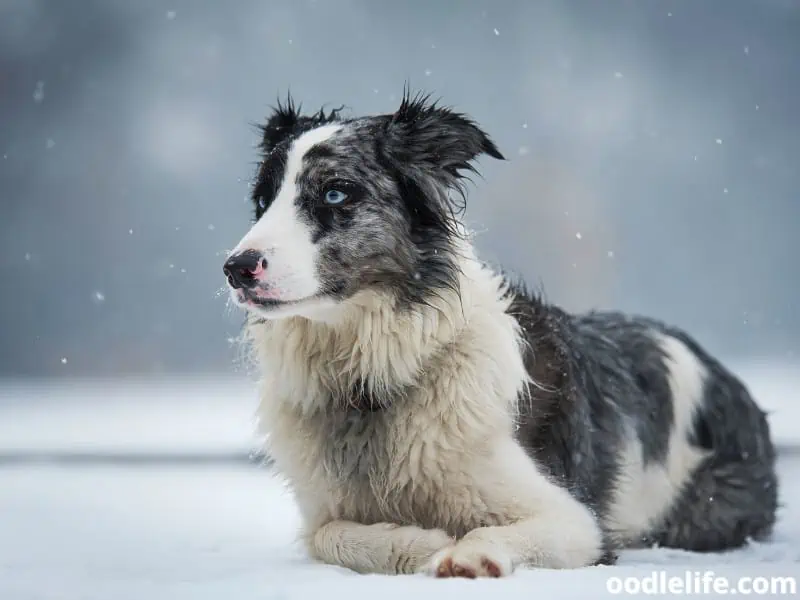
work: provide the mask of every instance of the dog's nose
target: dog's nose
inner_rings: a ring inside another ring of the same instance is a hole
[[[228,282],[233,289],[252,288],[259,278],[265,272],[267,265],[267,261],[260,253],[254,250],[248,250],[232,256],[224,263],[223,271]]]

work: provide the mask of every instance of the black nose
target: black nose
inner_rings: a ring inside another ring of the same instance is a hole
[[[233,289],[250,288],[254,286],[259,276],[266,270],[267,264],[266,259],[262,257],[260,253],[254,250],[248,250],[230,257],[225,263],[223,267],[223,271],[228,282]]]

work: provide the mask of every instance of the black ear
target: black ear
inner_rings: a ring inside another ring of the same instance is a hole
[[[387,132],[392,153],[397,161],[435,173],[439,172],[448,178],[461,179],[462,171],[475,172],[472,161],[480,155],[485,153],[494,158],[504,160],[503,156],[488,135],[469,117],[431,101],[429,95],[417,94],[412,97],[406,88],[401,105],[387,122]]]
[[[345,108],[331,109],[327,114],[323,108],[311,115],[301,115],[302,105],[296,105],[291,95],[288,93],[284,103],[279,99],[265,125],[261,126],[262,140],[260,146],[265,153],[269,153],[282,142],[298,135],[304,131],[322,125],[340,120],[340,112]]]

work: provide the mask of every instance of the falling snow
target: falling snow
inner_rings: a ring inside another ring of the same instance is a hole
[[[424,72],[424,73],[426,76],[430,76],[432,73],[433,72],[429,69],[426,69]]]
[[[55,146],[55,142],[52,138],[48,138],[46,141],[46,145],[45,143],[47,149],[51,149]]]
[[[749,46],[744,46],[744,53],[745,55],[749,55]]]
[[[614,77],[617,79],[619,79],[623,77],[623,74],[620,72],[618,71],[614,73]]]
[[[494,28],[494,34],[495,36],[499,36],[500,34],[497,28]]]
[[[581,240],[582,238],[582,234],[579,232],[578,231],[575,235],[576,239]]]
[[[723,188],[723,192],[724,194],[728,194],[729,192],[728,188],[726,187],[727,188]]]
[[[614,251],[610,250],[607,252],[607,256],[610,258],[613,258],[614,256]]]
[[[529,147],[525,146],[521,146],[518,150],[518,155],[523,156],[529,154],[530,150]]]
[[[37,104],[42,102],[44,98],[44,88],[45,82],[40,80],[36,83],[36,87],[33,93],[33,99]]]
[[[723,143],[722,140],[723,139],[717,138],[716,140],[716,144],[721,145]]]
[[[177,13],[175,10],[174,10],[167,11],[166,16],[166,17],[168,20],[172,20],[176,18]]]
[[[61,363],[63,364],[67,364],[68,360],[66,357],[62,357],[61,359]]]
[[[207,227],[209,231],[213,231],[215,230],[215,226],[213,224],[209,224]]]
[[[128,230],[129,235],[133,235],[134,231],[132,228]]]
[[[105,301],[105,296],[103,292],[99,291],[96,291],[93,293],[93,297],[96,302],[100,303]]]
[[[32,257],[33,256],[29,253],[25,253],[24,258],[26,261],[30,261]]]

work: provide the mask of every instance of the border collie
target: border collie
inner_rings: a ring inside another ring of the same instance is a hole
[[[312,558],[363,573],[428,573],[441,577],[508,576],[516,567],[575,568],[614,561],[616,549],[654,544],[697,551],[719,551],[769,537],[775,520],[778,489],[768,423],[743,384],[683,331],[651,319],[604,311],[572,316],[479,261],[461,218],[466,179],[479,155],[504,158],[494,143],[472,118],[407,91],[395,113],[347,119],[337,110],[303,114],[293,101],[279,102],[263,128],[262,157],[252,194],[256,221],[226,260],[224,270],[234,303],[247,310],[246,337],[262,373],[259,416],[275,467],[287,478],[303,519],[302,537]]]

